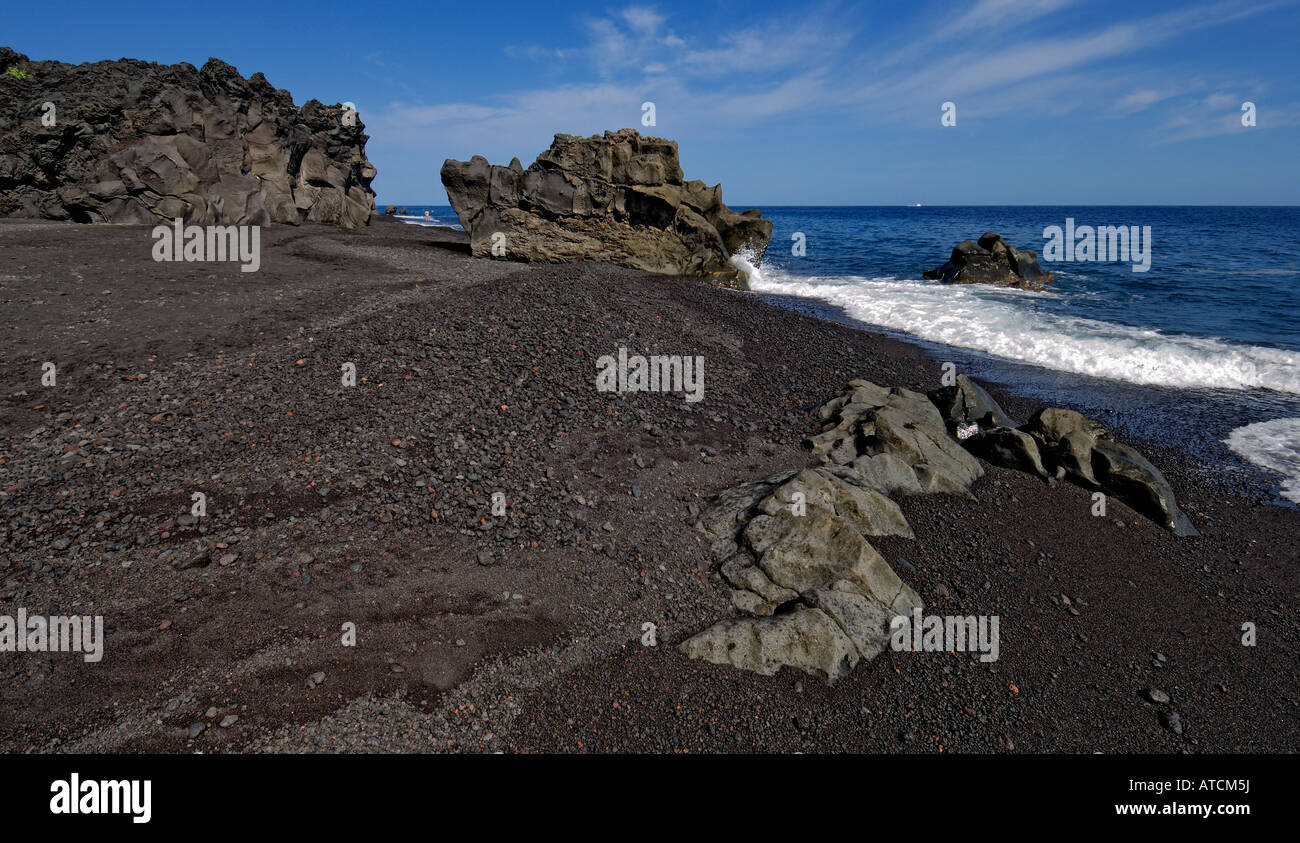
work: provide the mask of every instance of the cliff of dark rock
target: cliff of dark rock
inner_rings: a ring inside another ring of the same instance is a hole
[[[366,225],[374,209],[374,168],[366,158],[364,126],[354,110],[341,105],[326,106],[313,99],[298,108],[287,91],[275,89],[260,72],[245,80],[233,66],[212,58],[200,70],[187,63],[168,66],[128,59],[72,65],[54,61],[32,61],[6,47],[0,47],[0,216],[59,219],[86,222],[150,223],[181,217],[192,223],[250,224],[320,222],[351,228]]]

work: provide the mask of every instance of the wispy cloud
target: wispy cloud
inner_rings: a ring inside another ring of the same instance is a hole
[[[1131,92],[1120,99],[1112,108],[1112,112],[1121,116],[1126,116],[1138,113],[1167,98],[1173,94],[1150,89],[1144,89]]]
[[[653,7],[641,6],[633,6],[625,9],[621,12],[621,16],[633,30],[647,34],[654,34],[667,19]]]
[[[1036,20],[1073,4],[1077,0],[979,0],[970,9],[937,28],[931,28],[901,48],[885,56],[881,61],[881,66],[890,66],[902,61],[913,61],[919,56],[927,56],[940,46],[953,40],[968,39],[973,35],[1004,29],[1008,25],[1023,27]]]
[[[1247,126],[1242,123],[1244,99],[1224,94],[1214,94],[1201,100],[1191,100],[1180,104],[1160,126],[1153,139],[1156,144],[1180,143],[1227,135],[1262,131],[1300,125],[1300,103],[1286,103],[1271,107],[1255,113],[1255,125]]]
[[[636,4],[582,21],[578,44],[511,46],[504,51],[511,60],[565,64],[569,76],[595,80],[503,92],[486,103],[417,104],[396,102],[368,119],[393,143],[438,143],[438,147],[490,151],[507,142],[517,151],[544,147],[554,131],[585,132],[639,124],[641,102],[654,100],[664,133],[734,130],[812,114],[836,115],[869,124],[936,122],[940,102],[957,100],[963,120],[1030,112],[1042,120],[1084,107],[1113,119],[1176,106],[1184,111],[1160,115],[1150,124],[1163,140],[1203,136],[1213,125],[1226,132],[1241,98],[1227,86],[1201,87],[1192,106],[1182,101],[1192,94],[1186,83],[1135,79],[1115,67],[1139,59],[1144,51],[1204,28],[1241,20],[1277,7],[1281,0],[1252,4],[1214,2],[1162,14],[1081,26],[1076,0],[982,0],[891,52],[863,48],[874,32],[857,10],[835,7],[756,18],[740,28],[710,34],[694,30],[653,5]]]

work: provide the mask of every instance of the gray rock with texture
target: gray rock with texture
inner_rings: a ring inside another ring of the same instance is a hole
[[[1159,470],[1132,447],[1116,442],[1107,427],[1075,411],[1062,408],[1043,408],[1034,413],[1027,423],[1017,428],[977,384],[959,375],[959,386],[931,392],[929,397],[951,424],[978,421],[982,429],[962,442],[970,452],[994,464],[1031,473],[1043,478],[1064,479],[1092,491],[1102,491],[1182,537],[1199,535],[1176,501],[1172,488]],[[997,419],[1005,420],[1000,424],[988,426]]]
[[[1008,427],[994,427],[980,432],[964,442],[965,446],[974,454],[994,464],[1034,474],[1042,479],[1050,476],[1043,463],[1037,440],[1029,434],[1017,429]]]
[[[781,667],[792,666],[831,682],[848,674],[862,657],[848,634],[828,615],[819,609],[801,606],[786,614],[763,618],[736,618],[722,621],[685,641],[680,649],[687,655],[717,664],[725,664],[766,675],[775,674]]]
[[[1022,429],[1037,440],[1049,471],[1058,471],[1071,482],[1089,489],[1102,491],[1122,501],[1136,511],[1160,524],[1180,536],[1200,535],[1178,505],[1171,487],[1161,472],[1134,448],[1116,441],[1105,426],[1074,411],[1061,408],[1045,408],[1036,412]]]
[[[585,138],[562,134],[525,170],[516,157],[509,166],[492,165],[480,155],[468,161],[446,160],[440,174],[451,204],[470,238],[474,256],[493,257],[494,235],[507,258],[548,263],[595,260],[666,274],[710,278],[727,286],[745,287],[744,276],[732,264],[729,258],[745,249],[757,265],[766,250],[773,226],[756,210],[735,212],[722,203],[720,186],[684,180],[675,142],[624,129]]]
[[[912,535],[896,503],[867,486],[849,470],[825,466],[794,473],[786,472],[725,492],[701,518],[700,527],[714,539],[714,552],[723,558],[717,571],[730,587],[733,605],[748,616],[722,621],[683,642],[679,649],[688,656],[769,674],[789,665],[832,682],[845,674],[862,658],[872,659],[888,645],[890,619],[922,605],[920,598],[898,576],[866,539],[865,535]]]
[[[711,537],[718,573],[731,589],[732,603],[744,616],[720,622],[685,641],[679,648],[688,656],[769,674],[787,665],[834,682],[864,659],[871,660],[888,647],[890,620],[924,605],[914,590],[903,582],[867,539],[878,536],[913,537],[913,533],[890,493],[920,494],[935,491],[968,494],[969,484],[982,473],[978,461],[948,437],[941,415],[925,396],[904,389],[887,389],[856,379],[817,411],[825,429],[806,444],[825,462],[820,467],[779,473],[725,490],[701,516],[698,527]]]
[[[928,396],[943,416],[950,432],[954,432],[959,425],[978,424],[981,428],[1012,427],[1018,426],[982,387],[964,374],[958,374],[955,379],[956,385],[931,391]]]
[[[862,380],[853,380],[840,394],[823,405],[816,413],[823,422],[823,431],[804,442],[824,463],[853,467],[861,477],[884,493],[946,493],[969,495],[970,485],[984,473],[978,461],[950,436],[943,417],[927,396],[901,388],[886,389]]]
[[[1097,481],[1107,493],[1115,496],[1134,509],[1180,536],[1198,536],[1198,532],[1177,504],[1172,489],[1160,471],[1131,447],[1111,440],[1098,439],[1092,449],[1092,468]]]

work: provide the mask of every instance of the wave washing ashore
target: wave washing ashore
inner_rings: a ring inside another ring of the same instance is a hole
[[[941,359],[958,361],[966,370],[1038,398],[1112,416],[1110,420],[1133,435],[1178,446],[1202,459],[1208,473],[1241,473],[1240,457],[1261,471],[1249,472],[1283,499],[1300,502],[1300,253],[1293,246],[1300,208],[1015,207],[837,208],[765,207],[776,229],[760,271],[738,256],[752,289],[798,307],[812,299],[843,318],[918,340]],[[1035,250],[1054,279],[1045,293],[975,285],[948,285],[921,279],[922,271],[945,260],[951,245],[987,230],[997,231],[1015,246]],[[1070,261],[1048,260],[1045,248],[1061,229],[1084,232],[1084,228],[1151,226],[1142,262],[1125,261],[1103,249],[1069,251]]]

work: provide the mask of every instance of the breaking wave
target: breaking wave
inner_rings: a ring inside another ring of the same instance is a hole
[[[1232,430],[1224,441],[1229,448],[1250,462],[1282,476],[1281,497],[1300,504],[1300,418],[1280,418],[1248,425]]]
[[[733,255],[732,264],[746,273],[752,291],[818,299],[839,306],[854,319],[937,343],[974,350],[1010,360],[1078,374],[1145,385],[1238,390],[1263,389],[1300,395],[1300,353],[1202,338],[1166,334],[1159,331],[1036,311],[1026,297],[1052,295],[999,288],[943,285],[926,281],[855,277],[800,277],[775,267],[754,268],[751,255]]]

